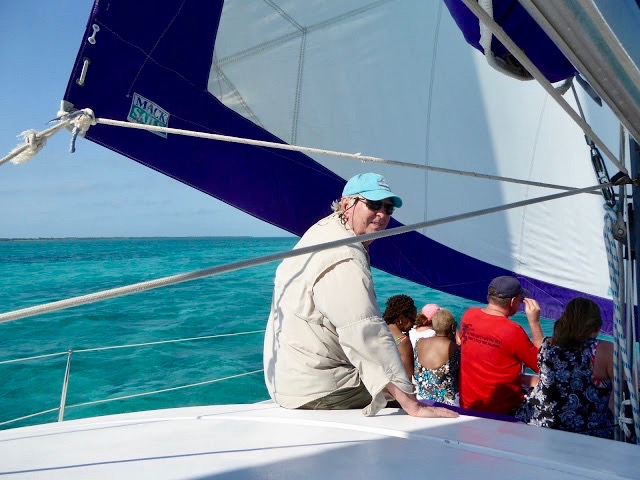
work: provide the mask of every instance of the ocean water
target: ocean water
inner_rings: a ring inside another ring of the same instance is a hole
[[[72,350],[64,419],[70,419],[133,411],[196,405],[257,402],[268,399],[261,372],[237,376],[262,369],[262,334],[269,311],[276,261],[259,266],[29,318],[0,324],[0,396],[3,408],[0,414],[0,429],[57,421],[68,350]],[[290,250],[297,238],[225,238],[146,238],[19,240],[0,241],[0,313],[140,282]],[[441,293],[374,269],[373,273],[380,309],[391,295],[403,293],[413,297],[418,307],[426,303],[436,303],[451,310],[458,319],[474,302]],[[93,350],[97,348],[144,344],[204,336],[220,337],[132,347]],[[514,318],[528,330],[525,315],[519,312]],[[47,410],[55,410],[15,422],[3,423],[16,418],[29,416]],[[47,354],[60,354],[26,361],[11,361]],[[552,322],[544,319],[543,331],[550,334]],[[96,402],[119,397],[131,397],[108,402]],[[167,390],[150,396],[140,393]]]

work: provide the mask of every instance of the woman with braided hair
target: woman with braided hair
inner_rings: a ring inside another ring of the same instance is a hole
[[[412,378],[414,369],[413,360],[413,348],[409,339],[408,333],[414,325],[417,313],[417,309],[412,298],[406,295],[396,295],[391,297],[387,300],[386,307],[383,317],[394,339],[404,365],[409,377]]]
[[[606,341],[600,341],[596,339],[602,324],[601,313],[597,304],[590,299],[578,297],[568,303],[561,317],[555,322],[553,336],[544,338],[538,356],[540,381],[526,397],[523,404],[516,413],[516,417],[525,422],[533,425],[613,439],[613,417],[610,407],[613,373],[613,343]]]

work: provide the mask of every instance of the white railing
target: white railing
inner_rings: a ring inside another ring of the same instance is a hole
[[[246,372],[189,384],[176,386],[139,393],[101,399],[69,405],[66,405],[67,394],[69,383],[72,355],[83,353],[130,348],[134,348],[173,343],[179,343],[218,338],[264,333],[264,330],[251,331],[166,340],[160,341],[112,346],[106,346],[66,351],[0,361],[0,365],[19,363],[67,355],[66,367],[64,372],[59,406],[0,422],[1,427],[31,418],[51,413],[58,411],[58,422],[64,421],[65,409],[76,408],[146,396],[202,386],[259,373],[264,369],[259,369]]]

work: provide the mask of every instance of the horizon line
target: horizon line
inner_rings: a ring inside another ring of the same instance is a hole
[[[286,235],[272,235],[264,236],[242,235],[194,235],[172,236],[112,236],[82,237],[78,236],[58,237],[0,237],[0,241],[28,241],[51,240],[89,240],[112,239],[175,239],[198,238],[297,238],[297,236],[292,234]]]

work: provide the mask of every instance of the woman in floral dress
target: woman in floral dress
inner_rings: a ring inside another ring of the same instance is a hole
[[[610,407],[613,373],[613,343],[606,341],[600,341],[596,339],[602,324],[600,309],[592,300],[579,297],[571,300],[567,305],[562,315],[555,325],[553,336],[544,338],[538,357],[539,373],[539,382],[526,397],[523,404],[516,412],[516,417],[525,422],[533,425],[613,439],[613,417]]]

